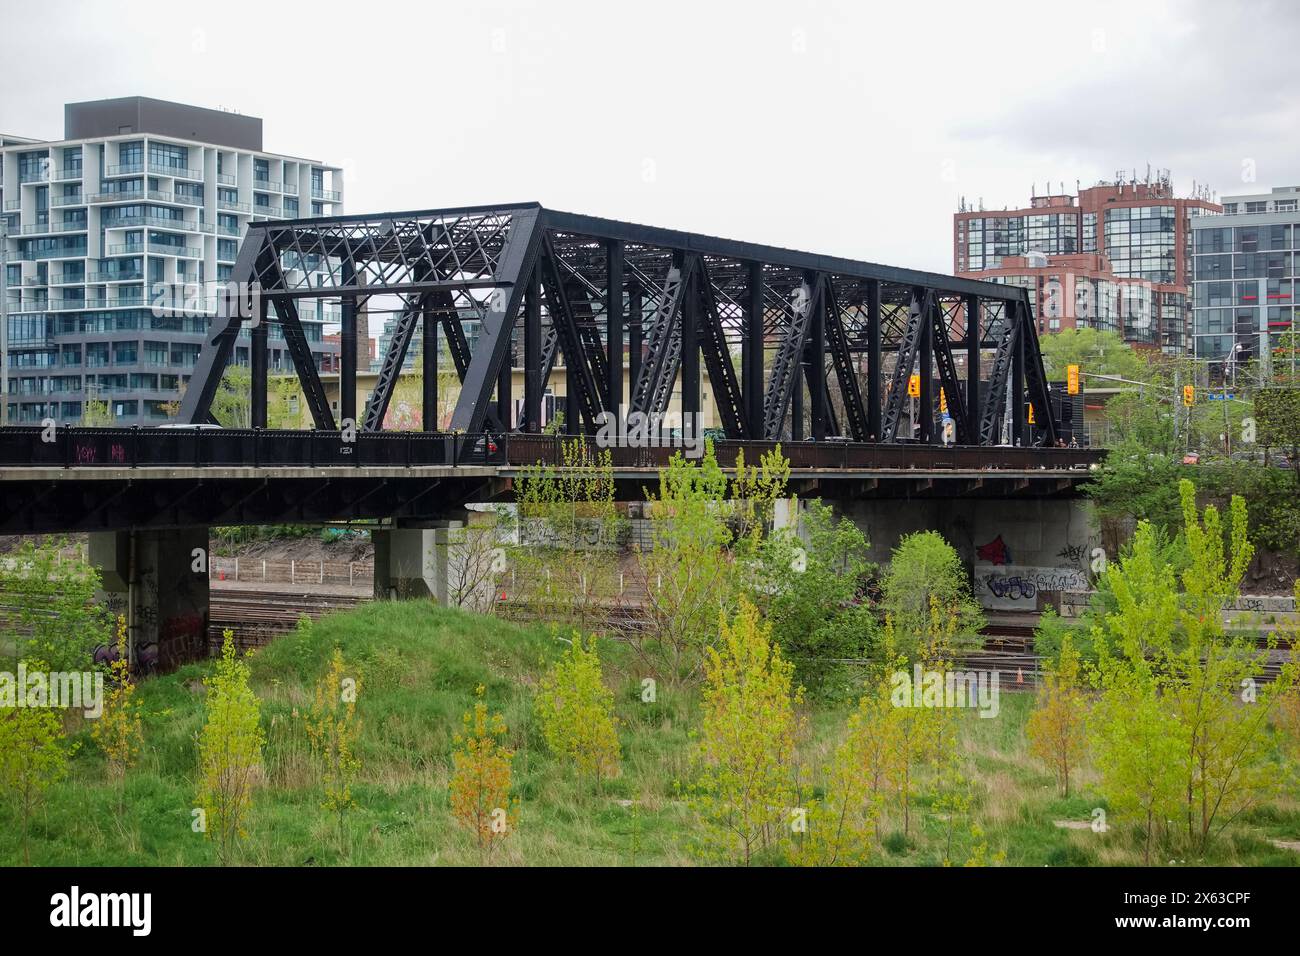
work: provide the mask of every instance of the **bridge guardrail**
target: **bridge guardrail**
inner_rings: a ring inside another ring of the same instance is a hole
[[[500,435],[423,432],[357,432],[352,441],[344,443],[341,432],[315,430],[111,428],[65,426],[50,430],[38,426],[0,427],[0,467],[42,466],[51,467],[397,467],[453,464],[526,466],[563,464],[563,445],[575,436],[519,434]],[[780,446],[794,469],[913,470],[1084,470],[1102,460],[1105,452],[1097,449],[873,444],[833,441],[799,441],[779,442],[718,440],[713,445],[720,466],[732,469],[743,448],[748,464],[757,464],[762,454]],[[614,468],[662,468],[679,447],[610,447]],[[600,452],[592,439],[578,437]]]
[[[341,431],[237,429],[170,429],[151,427],[112,428],[67,426],[52,428],[19,426],[0,428],[0,467],[270,467],[383,466],[505,464],[506,443],[501,436],[419,432],[358,432],[346,443]]]
[[[914,470],[986,470],[990,469],[1031,470],[1041,469],[1062,470],[1086,469],[1104,459],[1104,450],[1071,448],[959,446],[950,447],[916,444],[876,444],[833,441],[743,441],[721,440],[713,442],[716,459],[723,468],[733,468],[742,448],[748,465],[758,465],[761,455],[779,447],[795,469]],[[556,466],[564,464],[562,446],[576,436],[512,434],[507,438],[506,459],[511,466],[542,464]],[[658,447],[614,447],[609,449],[613,468],[663,468],[680,447],[662,446]],[[593,452],[604,452],[587,438]]]

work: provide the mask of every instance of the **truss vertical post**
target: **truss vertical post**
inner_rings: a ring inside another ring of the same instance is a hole
[[[422,368],[422,430],[427,431],[439,431],[438,408],[438,380],[439,362],[437,338],[437,321],[429,300],[427,298],[422,311],[422,344],[421,348]]]
[[[251,330],[251,341],[250,362],[252,395],[250,412],[251,424],[253,428],[266,428],[268,423],[268,337],[269,299],[264,295],[258,295],[257,300],[258,313],[256,325]]]
[[[802,364],[796,366],[790,399],[791,429],[791,441],[802,441],[804,436],[804,388]]]
[[[645,320],[645,306],[642,302],[641,282],[634,282],[628,288],[628,406],[632,405],[632,390],[641,376],[641,341],[642,325]]]
[[[971,435],[966,439],[978,444],[980,440],[977,417],[980,409],[980,348],[981,342],[980,319],[980,300],[978,296],[968,295],[963,300],[966,319],[967,383],[965,406],[971,423]]]
[[[866,287],[867,321],[867,352],[868,374],[867,393],[868,441],[881,441],[882,369],[881,338],[881,292],[879,280],[868,280]]]
[[[822,287],[822,306],[816,309],[813,314],[803,358],[804,378],[808,386],[810,401],[810,415],[811,437],[819,441],[825,439],[827,432],[828,393],[825,364],[826,342],[826,314],[829,307],[829,276],[819,276]]]
[[[1022,308],[1026,317],[1026,325],[1023,335],[1023,353],[1026,384],[1029,400],[1034,403],[1036,421],[1032,434],[1042,433],[1043,441],[1050,447],[1055,445],[1058,437],[1056,418],[1052,411],[1050,395],[1029,297],[1027,291]],[[1038,412],[1040,408],[1047,411]]]
[[[538,434],[541,430],[541,410],[543,386],[541,309],[540,268],[535,266],[528,278],[525,290],[524,319],[524,398],[523,431]]]
[[[749,436],[763,436],[764,344],[764,279],[762,262],[752,261],[748,263],[748,293],[744,309],[744,325],[742,343],[742,397],[745,405]]]
[[[682,436],[687,435],[687,421],[693,429],[698,422],[701,400],[700,351],[699,334],[700,322],[700,284],[705,281],[701,268],[693,268],[688,271],[687,286],[681,309],[681,364],[680,368],[682,425]]]
[[[606,243],[606,338],[608,354],[607,366],[608,372],[607,409],[617,414],[623,402],[624,358],[624,301],[623,297],[624,275],[624,243],[618,240],[612,240]]]
[[[1019,327],[1012,353],[1011,384],[1012,444],[1017,445],[1023,444],[1025,418],[1024,355],[1024,343],[1027,319],[1022,308],[1018,304],[1009,302],[1007,308],[1012,311],[1013,320]]]
[[[357,419],[356,402],[357,345],[357,298],[355,294],[344,294],[341,298],[340,387],[339,409],[342,422],[351,421],[355,427]],[[355,269],[349,257],[342,262],[342,283],[350,287],[355,281]]]
[[[940,308],[936,295],[925,296],[925,290],[918,288],[914,293],[926,302],[920,333],[919,352],[920,395],[918,402],[920,421],[919,439],[923,443],[932,443],[934,436],[934,420],[935,398],[933,387],[934,347],[934,328],[939,316],[935,314]]]
[[[497,381],[497,416],[500,421],[503,431],[510,431],[512,427],[513,405],[513,393],[512,395],[514,361],[512,348],[507,348],[505,359],[501,365]]]

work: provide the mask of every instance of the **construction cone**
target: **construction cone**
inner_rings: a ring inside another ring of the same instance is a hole
[[[1024,684],[1023,670],[1022,668],[1018,668],[1017,673],[1017,684]]]

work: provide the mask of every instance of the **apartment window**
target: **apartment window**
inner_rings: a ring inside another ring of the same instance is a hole
[[[288,218],[294,218],[298,216],[299,210],[299,200],[295,198],[285,197],[283,200],[284,215]]]
[[[1289,199],[1287,200],[1275,200],[1275,211],[1280,212],[1293,212],[1297,210],[1297,199]]]
[[[217,245],[217,259],[233,262],[236,258],[237,244],[235,240],[225,239],[219,239]]]
[[[188,165],[188,147],[161,143],[149,143],[149,161],[151,165],[171,169],[185,169]]]
[[[118,150],[119,164],[126,166],[142,165],[144,158],[143,142],[138,141],[119,143]]]
[[[255,158],[253,162],[254,174],[255,181],[264,182],[269,182],[269,164],[268,160]]]
[[[107,342],[86,343],[86,361],[85,363],[87,367],[106,367],[109,363],[110,347]]]
[[[1245,203],[1245,210],[1246,214],[1257,214],[1266,213],[1268,204],[1267,201],[1256,201]]]
[[[1238,213],[1238,203],[1225,203],[1223,207],[1224,214],[1231,215]]]
[[[133,364],[137,362],[138,358],[138,343],[134,341],[126,342],[114,342],[112,347],[113,349],[113,360],[114,364]]]

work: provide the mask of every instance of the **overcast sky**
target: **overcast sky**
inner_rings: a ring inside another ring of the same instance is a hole
[[[140,94],[263,117],[265,149],[345,165],[348,213],[529,200],[562,209],[919,268],[951,271],[951,215],[963,195],[992,209],[1025,204],[1033,184],[1092,184],[1121,168],[1169,167],[1181,194],[1196,180],[1228,195],[1300,182],[1300,4],[1285,2],[1052,3],[668,2],[273,3],[73,2],[5,3],[0,131],[58,139],[65,102]]]

